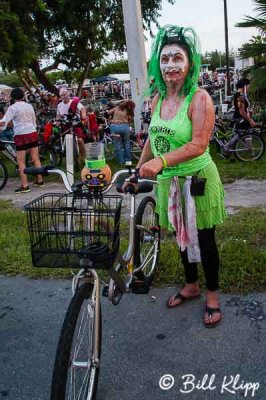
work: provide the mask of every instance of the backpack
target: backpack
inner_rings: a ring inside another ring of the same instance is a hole
[[[70,122],[75,115],[77,110],[77,108],[78,104],[80,100],[79,101],[79,97],[74,97],[71,102],[69,108],[67,117]]]

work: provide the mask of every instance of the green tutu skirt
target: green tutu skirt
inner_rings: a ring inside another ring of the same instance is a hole
[[[224,189],[216,166],[212,160],[205,168],[201,169],[197,176],[207,179],[205,187],[205,191],[203,196],[194,196],[196,211],[197,225],[197,229],[211,228],[214,226],[222,223],[226,217],[226,214],[224,202]],[[158,213],[160,226],[169,230],[170,232],[175,230],[168,220],[168,204],[171,181],[172,178],[165,178],[159,175],[158,178],[158,184],[156,187],[156,212]],[[179,177],[179,181],[181,192],[185,181],[185,177]]]

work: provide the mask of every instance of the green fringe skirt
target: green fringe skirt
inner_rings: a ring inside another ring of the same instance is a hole
[[[197,227],[198,229],[211,228],[214,226],[222,223],[226,217],[226,213],[224,203],[224,189],[215,163],[212,160],[205,168],[201,169],[197,176],[207,179],[205,187],[205,191],[203,196],[194,196],[196,209]],[[173,178],[164,178],[159,175],[158,178],[158,184],[156,187],[156,196],[157,200],[156,205],[156,212],[158,213],[160,226],[169,230],[170,231],[174,231],[174,229],[168,220],[168,203],[171,180]],[[180,188],[182,193],[183,185],[185,181],[185,177],[179,177]]]

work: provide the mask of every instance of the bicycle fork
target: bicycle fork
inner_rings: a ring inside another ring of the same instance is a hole
[[[77,274],[73,276],[72,285],[72,293],[73,297],[81,282],[81,281],[85,282],[89,282],[93,284],[93,289],[91,297],[93,302],[89,306],[87,310],[91,318],[95,314],[95,317],[92,328],[94,333],[93,335],[92,362],[92,366],[98,367],[100,363],[99,354],[99,348],[100,342],[99,344],[100,330],[100,318],[101,320],[100,311],[100,281],[97,273],[94,269],[90,269],[86,270],[82,268]]]

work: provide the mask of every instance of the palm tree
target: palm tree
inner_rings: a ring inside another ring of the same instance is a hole
[[[240,49],[240,57],[245,58],[254,57],[255,65],[249,70],[252,80],[250,89],[250,93],[252,97],[255,101],[262,102],[266,103],[266,0],[253,0],[255,4],[255,12],[257,12],[257,17],[246,16],[243,22],[238,23],[236,26],[239,27],[252,27],[257,29],[260,35],[253,36],[251,40],[243,45]]]

